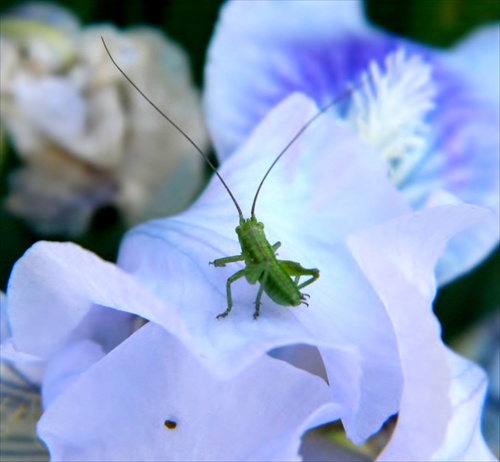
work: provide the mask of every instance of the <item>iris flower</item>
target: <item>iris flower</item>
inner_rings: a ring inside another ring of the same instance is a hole
[[[492,211],[477,206],[449,201],[449,194],[436,195],[430,207],[413,213],[387,177],[384,160],[347,125],[324,115],[289,149],[265,184],[257,205],[257,217],[265,223],[270,243],[281,239],[280,257],[320,268],[321,278],[308,288],[310,307],[283,308],[264,296],[260,318],[253,320],[256,288],[242,281],[233,286],[234,309],[226,319],[215,319],[226,307],[225,279],[242,266],[214,268],[207,262],[240,252],[233,229],[238,222],[237,211],[217,177],[213,179],[200,199],[187,211],[175,217],[148,222],[132,230],[122,244],[117,267],[72,244],[38,243],[16,264],[7,290],[8,335],[3,348],[13,359],[20,352],[44,364],[42,395],[45,412],[37,428],[55,460],[109,459],[113,460],[191,460],[204,457],[217,459],[278,460],[297,458],[302,433],[317,425],[341,419],[350,439],[361,444],[392,415],[399,412],[398,424],[386,454],[403,460],[428,459],[449,450],[490,456],[477,427],[484,389],[484,376],[472,366],[474,379],[465,385],[467,431],[477,438],[459,448],[452,427],[457,410],[453,390],[457,380],[430,306],[435,291],[434,264],[450,237],[468,226],[488,218]],[[292,95],[266,117],[241,148],[222,164],[220,171],[244,210],[248,210],[261,177],[281,149],[316,112],[315,104],[303,95]],[[319,375],[266,356],[269,351],[301,344],[311,345],[325,367]],[[137,317],[150,322],[136,331]]]
[[[342,115],[320,114],[291,145],[291,141],[318,113],[317,94],[283,84],[301,80],[300,67],[273,50],[306,23],[309,32],[305,48],[295,47],[297,58],[314,49],[322,57],[321,41],[333,30],[347,63],[350,34],[342,35],[350,27],[364,27],[354,2],[229,2],[210,50],[206,96],[208,117],[221,163],[219,171],[247,218],[261,179],[280,153],[285,152],[267,178],[256,203],[255,217],[263,223],[270,244],[280,241],[279,258],[320,270],[320,278],[307,288],[309,306],[287,307],[276,304],[264,293],[259,319],[252,319],[258,289],[242,279],[232,285],[234,307],[228,317],[216,319],[227,307],[226,280],[244,266],[240,261],[217,269],[208,262],[241,253],[234,229],[238,224],[237,208],[216,176],[193,206],[178,216],[146,222],[131,230],[122,242],[117,267],[72,244],[38,243],[14,267],[7,293],[7,320],[1,352],[10,361],[32,361],[42,368],[41,388],[44,411],[37,430],[55,460],[298,460],[300,452],[309,461],[318,455],[299,445],[306,430],[340,419],[351,441],[361,445],[397,413],[397,424],[379,460],[495,460],[482,438],[479,423],[487,380],[480,368],[450,352],[440,339],[440,326],[431,309],[437,285],[435,267],[447,245],[468,228],[483,227],[491,239],[497,209],[491,203],[468,201],[442,179],[420,195],[394,181],[407,163],[406,153],[426,160],[432,132],[451,142],[440,129],[443,120],[428,118],[444,80],[432,81],[430,57],[393,44],[392,39],[372,31],[382,41],[355,41],[366,54],[352,75],[340,66],[335,88],[313,72],[308,81],[316,85],[315,75],[323,82],[322,105],[362,75],[370,82],[356,91],[352,102],[335,108]],[[269,86],[269,74],[256,65],[237,65],[230,52],[283,64],[281,76]],[[384,126],[368,109],[382,109],[397,121],[392,138],[373,129]],[[490,122],[498,116],[492,108],[481,122],[485,137],[471,138],[493,147]],[[226,61],[246,73],[215,82]],[[250,85],[274,91],[277,98],[259,98]],[[413,103],[409,108],[392,93],[393,86]],[[294,11],[288,21],[265,12]],[[372,65],[373,51],[384,49],[383,60]],[[488,192],[493,181],[488,173],[484,185]],[[220,132],[227,120],[228,140]],[[453,126],[462,134],[468,131],[463,125]],[[220,103],[219,116],[212,105]],[[258,29],[260,39],[249,34]],[[305,352],[302,363],[297,352]]]
[[[414,210],[420,210],[436,190],[445,190],[465,202],[487,206],[497,212],[496,216],[453,239],[437,266],[437,278],[442,285],[471,269],[485,258],[499,242],[499,209],[500,95],[500,28],[494,24],[479,29],[449,50],[437,49],[389,34],[369,24],[364,17],[360,1],[327,2],[285,1],[275,2],[227,2],[223,7],[208,53],[204,96],[207,120],[218,155],[223,159],[231,155],[272,107],[295,91],[306,93],[321,107],[344,95],[330,112],[333,118],[347,121],[366,142],[371,145],[386,162],[387,174]]]

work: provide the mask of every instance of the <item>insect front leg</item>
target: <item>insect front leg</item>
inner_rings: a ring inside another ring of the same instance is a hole
[[[242,255],[237,255],[235,256],[225,257],[217,259],[212,262],[208,263],[211,264],[215,266],[216,267],[224,267],[226,264],[231,263],[242,261],[245,259]]]
[[[253,317],[255,320],[258,318],[261,304],[261,300],[265,287],[268,274],[266,270],[268,266],[264,263],[259,264],[249,265],[244,269],[244,275],[249,283],[253,285],[258,282],[260,282],[260,286],[255,303],[255,309]]]
[[[227,307],[226,311],[216,316],[217,320],[225,317],[229,314],[232,309],[233,304],[232,300],[231,289],[231,284],[237,280],[245,276],[247,271],[243,269],[238,271],[230,277],[228,279],[226,284],[226,288],[228,308]],[[227,257],[230,258],[236,258],[234,257]],[[226,259],[222,258],[221,261]],[[237,259],[232,261],[238,261]],[[224,264],[219,266],[224,266],[225,262]]]

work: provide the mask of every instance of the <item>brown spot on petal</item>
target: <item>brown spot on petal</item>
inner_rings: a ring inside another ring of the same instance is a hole
[[[165,420],[164,425],[167,429],[172,430],[174,430],[177,426],[177,422],[176,422],[172,420]]]

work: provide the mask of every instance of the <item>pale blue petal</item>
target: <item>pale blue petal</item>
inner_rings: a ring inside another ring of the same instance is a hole
[[[481,416],[487,385],[486,375],[478,366],[448,350],[447,355],[448,364],[452,375],[452,380],[448,391],[452,406],[453,412],[448,425],[446,440],[439,450],[434,454],[432,460],[439,461],[447,460],[460,461],[470,461],[474,460],[489,461],[498,461],[485,442],[481,430]]]
[[[223,311],[225,303],[225,281],[236,269],[220,270],[205,264],[217,257],[240,253],[229,223],[233,207],[229,200],[222,200],[219,182],[215,179],[193,210],[174,219],[161,220],[144,225],[130,232],[122,249],[120,263],[139,278],[163,299],[178,300],[180,313],[193,333],[204,333],[193,338],[200,358],[211,363],[211,368],[225,375],[246,366],[257,355],[273,347],[294,343],[308,343],[320,346],[329,381],[341,408],[341,415],[349,435],[355,442],[361,442],[381,425],[382,421],[398,409],[400,385],[398,360],[394,356],[398,348],[393,342],[391,321],[382,314],[385,309],[379,302],[379,294],[373,293],[339,241],[348,233],[363,226],[363,217],[367,227],[376,221],[373,204],[369,213],[364,207],[367,201],[353,199],[357,194],[383,206],[386,220],[392,203],[392,216],[406,212],[398,197],[383,187],[386,183],[383,169],[378,169],[377,161],[356,163],[371,151],[367,147],[357,150],[354,142],[342,128],[325,117],[281,160],[280,168],[270,176],[264,191],[271,191],[269,203],[264,192],[259,205],[272,242],[280,238],[294,249],[302,262],[309,261],[321,269],[321,279],[310,287],[311,308],[288,310],[265,301],[261,318],[256,322],[250,319],[255,292],[244,282],[234,289],[236,309],[226,320],[216,320],[213,316]],[[253,191],[263,173],[256,173],[262,164],[270,163],[269,146],[280,141],[263,135],[282,123],[282,118],[302,111],[303,101],[295,97],[271,114],[245,147],[223,164],[220,173],[229,183],[242,204],[250,204]],[[454,233],[488,213],[476,207],[463,207],[458,225],[450,221]],[[435,259],[439,254],[432,242],[420,242],[406,249],[406,258],[411,259],[415,248],[421,253],[425,248]],[[433,282],[432,267],[429,272],[412,274],[413,283],[425,286]],[[434,230],[442,247],[453,233],[449,228]],[[182,275],[199,274],[206,283],[205,287]],[[427,289],[426,310],[430,311],[434,285]],[[333,181],[324,173],[335,169],[328,164],[337,167],[338,177]],[[428,230],[420,229],[415,238],[426,240]],[[295,205],[290,213],[283,213],[287,201]],[[319,135],[324,131],[332,136],[331,147],[327,139]],[[244,167],[248,183],[238,178]],[[262,152],[261,156],[251,161],[253,152]],[[316,182],[302,180],[311,173]],[[306,193],[313,183],[316,195]],[[366,169],[371,169],[372,181],[363,181],[369,176]],[[330,156],[321,155],[322,149],[331,150]],[[307,156],[307,148],[313,148],[314,155]],[[346,157],[356,166],[349,169]],[[281,230],[278,235],[272,236],[273,228]],[[409,214],[407,220],[419,220]],[[261,138],[267,145],[259,146]],[[352,213],[355,202],[359,207]],[[305,156],[309,162],[300,163]],[[321,206],[316,207],[316,196]],[[433,220],[423,221],[428,226]],[[364,308],[370,306],[369,314]]]
[[[446,253],[440,262],[437,271],[437,277],[441,284],[452,280],[471,269],[484,259],[498,244],[500,234],[498,213],[500,196],[500,114],[500,24],[496,24],[480,28],[471,34],[448,53],[442,55],[441,61],[467,83],[460,88],[450,88],[447,97],[443,101],[449,110],[442,110],[442,117],[437,116],[438,130],[442,135],[434,148],[437,152],[445,151],[447,157],[435,156],[433,162],[430,158],[420,177],[416,178],[413,186],[420,185],[421,188],[445,188],[466,202],[484,205],[497,211],[497,215],[489,222],[465,232],[452,240]],[[457,104],[462,99],[463,104]]]
[[[107,351],[111,350],[135,329],[135,319],[129,313],[137,314],[153,320],[160,312],[163,320],[168,319],[171,327],[182,334],[184,328],[175,316],[169,319],[169,313],[173,313],[170,307],[153,296],[136,281],[113,264],[104,261],[95,255],[72,243],[39,242],[30,248],[14,267],[9,281],[7,295],[8,299],[7,312],[14,347],[20,352],[33,355],[41,359],[49,359],[72,343],[90,339]]]
[[[498,86],[498,78],[493,82],[488,78],[481,84],[470,79],[468,74],[455,72],[456,66],[448,65],[452,58],[456,60],[463,57],[459,52],[464,51],[464,59],[470,54],[470,50],[460,47],[449,56],[444,54],[435,59],[435,77],[438,85],[437,109],[431,114],[429,123],[433,128],[429,136],[430,145],[427,154],[420,164],[400,187],[415,209],[423,208],[433,193],[439,190],[446,190],[464,202],[486,206],[497,212],[490,219],[452,239],[437,268],[437,276],[440,286],[471,270],[498,246],[500,235],[499,215],[500,187],[500,103],[497,97],[492,96]],[[492,51],[491,47],[485,47],[484,53],[488,52],[488,56],[483,55],[483,60],[494,62],[500,60],[500,53]],[[484,94],[488,94],[490,98],[483,98]]]
[[[329,408],[327,386],[324,381],[278,360],[262,357],[246,370],[229,380],[217,380],[201,367],[180,342],[153,323],[149,323],[138,331],[91,368],[47,409],[38,426],[39,434],[49,448],[54,461],[104,460],[109,461],[193,461],[197,460],[264,461],[299,460],[298,453],[302,433],[306,431],[313,415],[323,409]],[[176,424],[175,429],[168,429],[163,423],[168,420]],[[325,415],[333,413],[321,411]]]
[[[135,281],[114,265],[103,261],[95,255],[71,243],[38,242],[16,264],[9,279],[5,317],[8,322],[8,342],[2,344],[2,358],[10,360],[18,371],[39,385],[45,377],[44,400],[49,402],[82,372],[101,356],[90,351],[78,361],[70,361],[71,368],[61,374],[63,359],[68,351],[84,342],[94,345],[97,350],[110,351],[134,330],[134,317],[124,311],[135,313],[142,311],[150,317],[154,317],[151,312],[169,310]],[[59,367],[58,373],[53,372],[54,367]]]
[[[376,293],[372,290],[346,248],[345,237],[349,233],[408,211],[401,197],[386,179],[383,162],[345,126],[324,116],[281,160],[269,177],[257,205],[257,215],[265,224],[270,242],[282,241],[279,258],[297,260],[307,267],[319,267],[321,278],[306,289],[310,297],[310,308],[283,308],[264,297],[260,317],[256,322],[252,318],[256,289],[242,280],[233,286],[234,311],[222,321],[214,318],[226,308],[226,279],[242,265],[215,268],[207,263],[222,256],[237,255],[240,251],[233,228],[238,222],[234,207],[216,177],[200,199],[188,212],[173,218],[150,222],[131,230],[123,242],[119,258],[119,265],[138,278],[156,295],[175,306],[191,334],[185,341],[213,373],[226,377],[241,371],[266,351],[279,346],[302,343],[320,346],[336,401],[341,406],[343,418],[351,421],[353,438],[360,442],[377,430],[386,418],[397,410],[401,384],[398,355],[392,325]],[[271,113],[242,149],[221,166],[220,171],[245,211],[249,209],[256,188],[266,169],[304,121],[315,111],[313,103],[298,95],[292,97]],[[282,136],[271,136],[277,127],[282,127]],[[168,321],[157,318],[157,322],[169,330]]]
[[[450,237],[491,213],[486,209],[468,204],[456,204],[430,208],[418,213],[406,215],[358,234],[350,239],[350,245],[357,260],[382,300],[392,320],[398,339],[398,347],[403,369],[403,393],[399,407],[398,422],[392,438],[379,460],[428,460],[444,442],[448,425],[452,414],[452,404],[448,399],[451,374],[448,366],[446,349],[441,340],[439,323],[432,313],[432,303],[436,287],[433,272],[435,264]],[[389,279],[393,284],[386,284]]]
[[[450,240],[446,250],[439,262],[436,268],[436,275],[439,285],[445,284],[452,281],[457,277],[462,275],[467,272],[473,270],[485,257],[493,252],[498,243],[498,239],[500,235],[500,218],[497,212],[488,219],[482,221],[480,225],[476,225],[462,232]]]
[[[58,395],[62,393],[72,385],[80,376],[86,370],[103,357],[105,353],[102,347],[98,344],[89,340],[84,340],[68,346],[48,362],[44,377],[42,391],[42,403],[44,408],[47,408]]]
[[[254,34],[257,29],[262,31],[261,39],[282,40],[288,40],[291,35],[308,35],[304,40],[309,40],[314,43],[319,39],[324,39],[341,34],[364,29],[367,27],[363,13],[363,0],[344,1],[335,3],[323,4],[306,0],[283,0],[279,2],[267,1],[254,3],[230,0],[223,5],[220,12],[220,22],[226,22],[225,26],[243,35]],[[311,24],[316,26],[310,29]],[[280,21],[275,20],[280,17]]]
[[[499,22],[481,27],[472,32],[447,54],[442,59],[451,67],[466,78],[470,80],[476,94],[481,97],[484,101],[492,103],[497,103],[496,109],[500,110],[498,104],[500,100],[500,24]]]
[[[4,292],[0,291],[0,346],[4,344],[11,335],[11,330],[8,322],[7,309],[7,300],[6,296]]]
[[[27,382],[35,389],[40,386],[45,373],[46,363],[47,362],[37,356],[17,350],[14,346],[7,308],[7,297],[2,291],[0,294],[0,367],[5,368],[8,376],[12,376],[17,375],[21,381]]]

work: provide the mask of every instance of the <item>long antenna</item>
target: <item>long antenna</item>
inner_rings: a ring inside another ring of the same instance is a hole
[[[205,160],[209,166],[217,176],[227,191],[233,202],[238,212],[240,219],[243,220],[243,215],[240,207],[234,196],[218,171],[208,157],[196,144],[184,131],[153,102],[148,98],[145,94],[128,76],[116,62],[110,52],[103,37],[101,37],[104,47],[109,57],[114,65],[125,78],[153,108],[175,128],[177,129]]]
[[[329,109],[341,100],[352,93],[367,82],[364,79],[344,92],[318,111],[315,115],[308,120],[305,124],[293,137],[272,163],[263,177],[257,189],[252,205],[251,212],[251,216],[255,217],[255,209],[258,196],[263,185],[267,177],[279,160],[293,144],[306,130],[312,123]]]

